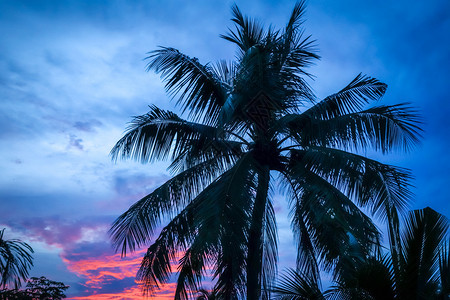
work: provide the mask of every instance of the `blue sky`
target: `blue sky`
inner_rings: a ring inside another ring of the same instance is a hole
[[[37,1],[0,1],[0,171],[0,228],[7,227],[6,237],[21,238],[35,248],[35,266],[30,273],[34,276],[43,275],[70,285],[69,297],[122,293],[134,285],[132,277],[111,275],[129,270],[130,266],[80,269],[87,259],[114,257],[107,234],[111,222],[131,204],[169,178],[165,162],[143,165],[130,161],[111,163],[108,153],[132,117],[146,112],[150,103],[162,108],[178,110],[164,93],[163,85],[155,74],[145,72],[145,54],[160,45],[174,47],[204,63],[221,59],[233,59],[235,48],[218,36],[230,27],[230,8],[233,1]],[[339,90],[360,73],[375,77],[390,85],[381,103],[390,104],[410,101],[420,112],[424,120],[424,138],[422,144],[409,153],[394,153],[386,157],[376,154],[367,154],[384,162],[410,168],[416,178],[414,182],[416,198],[412,208],[429,206],[450,217],[449,193],[446,189],[450,183],[450,133],[450,2],[443,0],[417,1],[310,1],[306,12],[305,32],[315,38],[322,58],[310,71],[317,77],[309,82],[320,99]],[[242,11],[265,22],[281,27],[286,23],[294,1],[235,1]],[[289,224],[280,217],[280,252],[282,265],[289,265],[293,256]],[[285,206],[279,204],[280,216],[287,215]]]

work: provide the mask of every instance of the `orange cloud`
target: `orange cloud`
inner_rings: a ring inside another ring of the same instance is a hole
[[[85,293],[91,295],[74,297],[69,299],[87,300],[90,299],[131,299],[144,299],[143,292],[136,281],[134,286],[122,287],[122,292],[118,286],[118,291],[111,292],[111,287],[119,281],[127,279],[134,278],[140,266],[141,261],[146,252],[146,249],[142,249],[130,254],[125,258],[121,258],[120,254],[103,254],[95,257],[91,257],[80,259],[81,257],[76,254],[66,257],[63,255],[62,259],[65,263],[70,271],[86,279],[82,285],[86,287]],[[176,286],[176,283],[168,283],[160,286],[160,290],[153,295],[150,299],[173,299]],[[178,261],[184,253],[180,252],[172,263],[172,270],[176,271]],[[208,288],[210,284],[205,282]]]
[[[70,271],[87,279],[83,285],[87,288],[86,292],[91,290],[92,294],[88,296],[73,297],[69,299],[76,299],[80,300],[87,299],[131,299],[144,299],[143,292],[136,282],[136,286],[126,288],[122,291],[115,293],[102,292],[102,288],[108,283],[127,278],[134,278],[139,268],[143,256],[145,255],[146,249],[143,249],[130,254],[125,258],[121,258],[120,254],[105,255],[97,257],[92,257],[75,261],[64,257],[62,258]],[[176,283],[168,283],[160,286],[160,290],[158,290],[150,299],[173,299],[176,286]],[[182,256],[181,252],[177,257],[176,261],[172,263],[173,270],[176,270],[176,262]],[[76,258],[76,255],[71,258]]]
[[[76,300],[93,300],[91,299],[100,300],[112,300],[116,299],[135,300],[139,299],[140,300],[145,299],[142,293],[142,290],[138,287],[130,287],[119,293],[101,293],[83,297],[76,297],[70,298]],[[173,299],[176,286],[176,283],[168,283],[161,287],[160,291],[155,294],[152,299],[162,300],[166,300]]]
[[[122,259],[119,254],[108,255],[100,257],[95,257],[76,261],[72,261],[63,257],[62,259],[66,264],[69,270],[77,274],[88,278],[85,284],[86,287],[97,289],[101,289],[105,282],[113,280],[120,280],[126,278],[135,276],[143,256],[146,250],[144,249],[136,252]]]

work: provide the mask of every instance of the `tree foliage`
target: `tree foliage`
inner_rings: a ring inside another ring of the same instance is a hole
[[[30,278],[27,282],[26,288],[22,290],[14,289],[7,289],[0,291],[0,299],[15,299],[32,300],[36,299],[43,300],[57,300],[62,299],[67,297],[64,293],[69,287],[63,283],[51,280],[43,276],[40,277],[34,277]]]
[[[20,286],[22,282],[28,278],[29,270],[33,265],[31,254],[35,251],[26,243],[17,239],[12,239],[8,240],[4,239],[4,233],[5,229],[0,231],[0,288],[12,287],[16,289]]]
[[[370,300],[409,300],[413,299],[434,300],[449,299],[450,293],[448,278],[450,271],[448,260],[450,254],[449,250],[448,219],[427,206],[425,209],[411,211],[405,219],[404,227],[401,233],[401,244],[400,251],[396,252],[391,248],[389,253],[373,255],[368,258],[361,258],[353,252],[350,256],[354,259],[352,263],[347,265],[349,270],[344,275],[336,279],[335,285],[326,291],[322,291],[320,287],[320,281],[305,272],[290,270],[281,277],[278,283],[273,289],[275,300],[297,300],[301,299]],[[396,261],[392,257],[398,254],[400,258]]]

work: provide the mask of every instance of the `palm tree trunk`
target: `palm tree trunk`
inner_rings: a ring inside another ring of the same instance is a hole
[[[263,250],[262,241],[262,234],[268,191],[270,176],[270,170],[268,166],[263,166],[258,175],[258,187],[254,207],[253,209],[252,222],[249,235],[248,248],[247,275],[247,300],[259,300],[261,293],[261,281],[262,259]]]

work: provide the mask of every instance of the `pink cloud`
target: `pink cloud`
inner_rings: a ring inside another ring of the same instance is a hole
[[[119,293],[99,293],[88,296],[74,297],[69,299],[84,300],[89,300],[93,299],[98,300],[120,299],[129,300],[138,300],[136,299],[142,300],[143,298],[142,290],[138,287],[131,287],[126,289]],[[166,300],[172,300],[174,297],[174,292],[176,287],[176,283],[168,283],[162,287],[160,291],[155,294],[151,299]]]
[[[125,258],[121,258],[120,254],[104,255],[75,261],[73,255],[71,259],[63,257],[62,259],[70,271],[76,274],[88,278],[84,285],[91,289],[101,289],[105,282],[113,280],[121,280],[128,277],[134,277],[138,269],[143,256],[147,250],[143,249],[144,250],[139,250]]]

